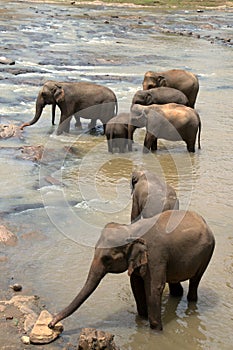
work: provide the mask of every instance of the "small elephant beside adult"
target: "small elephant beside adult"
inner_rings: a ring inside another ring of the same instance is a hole
[[[149,106],[147,105],[158,104],[176,103],[179,104],[189,106],[189,101],[186,95],[181,91],[177,89],[168,87],[158,87],[156,88],[152,88],[148,90],[141,90],[137,91],[133,97],[132,102],[132,106],[135,104],[139,104]]]
[[[142,317],[149,319],[150,327],[157,330],[162,330],[161,311],[162,294],[167,281],[171,295],[180,297],[183,293],[182,281],[189,280],[189,287],[187,296],[188,302],[196,302],[198,297],[197,290],[201,279],[208,265],[214,250],[215,242],[213,234],[206,222],[200,215],[190,211],[168,210],[151,218],[139,220],[132,224],[126,225],[114,223],[110,223],[105,226],[96,245],[94,255],[85,284],[78,294],[68,306],[53,317],[48,326],[52,328],[60,321],[75,312],[87,299],[94,291],[107,273],[122,273],[128,270],[132,290],[136,303],[138,314]]]
[[[132,141],[133,137],[132,133],[137,127],[141,128],[146,126],[146,133],[144,141],[144,147],[143,152],[147,153],[150,149],[152,152],[157,150],[157,140],[160,138],[172,141],[179,141],[183,140],[186,144],[188,152],[195,152],[195,147],[197,132],[198,134],[198,148],[200,149],[201,120],[198,113],[193,108],[173,103],[163,105],[156,105],[144,106],[135,104],[131,109],[131,119],[130,123],[131,127],[130,131],[131,133],[130,138]]]
[[[143,90],[147,90],[152,88],[161,87],[168,87],[177,89],[183,92],[187,97],[189,101],[189,106],[194,108],[197,96],[199,89],[199,84],[198,77],[194,74],[188,71],[180,69],[166,70],[168,71],[159,72],[149,71],[145,73],[144,78],[142,85],[143,85]]]
[[[177,197],[175,189],[160,178],[156,174],[152,172],[143,170],[144,171],[134,171],[131,177],[132,199],[131,222],[134,222],[142,217],[145,218],[149,218],[164,211],[169,210],[179,210],[179,201]]]
[[[112,153],[115,151],[119,151],[119,153],[123,153],[127,150],[128,144],[128,128],[130,120],[130,113],[122,113],[124,112],[120,113],[116,116],[112,118],[107,122],[105,130],[105,135],[107,139],[108,147],[108,152]]]
[[[22,129],[27,126],[35,124],[39,119],[42,113],[43,109],[46,105],[52,105],[52,123],[54,124],[56,104],[58,106],[61,112],[59,124],[57,131],[58,135],[64,132],[68,133],[70,128],[70,122],[73,115],[76,117],[76,122],[77,126],[80,126],[80,117],[87,119],[91,119],[91,127],[95,126],[96,120],[100,119],[105,127],[107,121],[117,114],[118,105],[115,93],[107,87],[87,82],[59,82],[50,80],[45,82],[42,88],[39,92],[36,102],[36,112],[34,118],[29,122],[23,123],[20,128]]]

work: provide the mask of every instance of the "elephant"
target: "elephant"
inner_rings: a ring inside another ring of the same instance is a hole
[[[22,129],[27,126],[35,124],[39,119],[42,113],[44,107],[48,104],[52,104],[52,122],[54,125],[55,112],[56,104],[60,109],[61,113],[59,125],[57,131],[58,135],[64,132],[69,132],[70,126],[70,121],[73,114],[76,119],[76,126],[80,126],[80,117],[93,120],[91,122],[91,127],[95,126],[96,120],[101,119],[105,130],[105,125],[117,112],[118,107],[116,95],[112,90],[106,87],[92,83],[86,82],[58,82],[49,80],[45,82],[42,88],[39,92],[36,102],[36,112],[34,118],[29,122],[24,123],[19,127]]]
[[[142,217],[145,218],[149,218],[166,210],[179,209],[179,201],[177,197],[175,189],[161,179],[154,173],[145,170],[143,171],[133,171],[131,178],[132,198],[131,221],[134,222]]]
[[[200,142],[201,126],[201,122],[199,114],[193,108],[173,103],[161,105],[154,104],[149,106],[145,106],[134,104],[131,110],[131,118],[130,123],[134,129],[137,127],[146,127],[146,133],[144,141],[144,147],[143,152],[147,153],[150,149],[152,152],[157,150],[157,139],[160,138],[173,141],[185,141],[188,152],[195,152],[195,146],[197,131],[198,133],[198,148],[201,148]],[[131,139],[134,139],[131,134]]]
[[[132,105],[136,104],[147,105],[156,104],[160,104],[175,103],[184,105],[189,106],[189,101],[186,95],[181,91],[177,89],[169,87],[158,87],[156,88],[152,88],[148,90],[140,90],[136,92],[132,100]]]
[[[48,326],[52,328],[60,321],[75,312],[87,299],[94,291],[107,273],[122,273],[128,270],[132,290],[136,303],[138,313],[141,317],[148,318],[150,327],[157,330],[162,330],[161,311],[161,304],[162,294],[167,281],[171,296],[181,297],[183,293],[182,281],[189,280],[189,288],[187,296],[188,302],[196,302],[198,298],[197,289],[202,276],[208,265],[214,250],[215,242],[214,235],[204,219],[198,214],[192,211],[176,210],[167,210],[151,218],[141,219],[131,224],[108,223],[102,231],[99,239],[95,247],[94,255],[85,284],[77,295],[69,305],[53,316]]]
[[[189,106],[194,108],[197,96],[199,89],[199,84],[198,77],[194,74],[185,70],[177,69],[174,69],[161,72],[157,72],[149,71],[145,73],[144,78],[142,85],[143,85],[143,90],[147,90],[152,88],[165,86],[177,89],[183,92],[187,97],[189,101]]]
[[[108,144],[108,152],[114,153],[112,152],[117,149],[118,149],[120,153],[124,153],[127,148],[128,144],[128,126],[130,118],[130,113],[121,113],[116,116],[112,118],[107,122],[105,132]]]

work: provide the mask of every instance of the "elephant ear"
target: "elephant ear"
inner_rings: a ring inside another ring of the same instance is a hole
[[[153,104],[153,99],[152,95],[150,91],[148,91],[146,99],[146,105],[150,105]]]
[[[62,102],[63,102],[65,98],[65,94],[64,90],[61,85],[55,84],[54,91],[54,97],[57,103]]]
[[[133,193],[133,191],[135,187],[135,186],[139,180],[139,179],[143,174],[143,172],[141,171],[135,171],[132,173],[130,186],[132,191]]]
[[[143,239],[139,238],[134,240],[133,241],[131,245],[131,251],[128,262],[128,275],[131,276],[135,269],[138,269],[140,276],[144,276],[147,270],[147,265],[148,261],[147,254],[147,247],[145,242]]]
[[[161,87],[166,86],[167,86],[167,83],[165,77],[160,75],[159,77],[158,75],[157,82],[157,86]]]

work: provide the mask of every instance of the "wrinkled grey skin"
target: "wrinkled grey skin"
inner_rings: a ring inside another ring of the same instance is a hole
[[[149,171],[136,171],[132,173],[131,181],[132,195],[131,223],[142,218],[148,218],[160,213],[166,210],[179,209],[179,201],[177,197],[176,193],[173,187],[163,181],[155,174]]]
[[[146,127],[146,133],[144,141],[144,147],[143,152],[147,153],[150,149],[152,152],[157,150],[157,140],[160,138],[172,141],[179,141],[183,140],[186,144],[188,152],[195,152],[195,145],[197,133],[198,133],[198,148],[201,149],[200,143],[201,123],[199,115],[193,108],[173,103],[163,105],[155,105],[145,106],[134,104],[131,110],[131,124],[137,127]]]
[[[110,223],[106,225],[96,245],[93,260],[85,284],[73,301],[64,309],[53,317],[48,326],[52,328],[60,321],[75,312],[95,290],[104,276],[108,273],[122,273],[127,270],[130,280],[137,307],[138,314],[149,319],[150,327],[158,330],[162,330],[161,311],[161,300],[166,281],[168,282],[171,295],[176,296],[182,296],[183,290],[180,282],[189,280],[189,288],[187,298],[189,302],[196,302],[198,285],[213,253],[215,243],[213,234],[204,219],[194,212],[169,210],[148,219],[141,219],[130,225],[123,225],[115,223]]]
[[[27,126],[35,124],[39,119],[42,113],[43,109],[46,105],[52,105],[52,123],[54,124],[56,104],[58,106],[61,112],[60,120],[57,132],[58,135],[64,132],[68,133],[70,128],[70,121],[72,116],[75,115],[76,119],[76,126],[80,127],[80,117],[92,120],[90,127],[94,127],[97,119],[101,120],[105,129],[105,125],[117,112],[117,99],[113,91],[106,87],[88,82],[80,82],[76,83],[72,82],[65,82],[47,81],[39,92],[36,103],[36,110],[35,117],[29,122],[22,124],[20,128],[22,129]]]
[[[112,152],[117,151],[120,153],[124,153],[127,149],[128,145],[128,125],[130,118],[130,113],[121,113],[116,116],[112,118],[108,121],[106,125],[105,134],[107,139],[108,147],[108,152],[114,153]]]
[[[143,85],[143,90],[146,90],[157,87],[169,87],[177,89],[183,92],[187,97],[189,101],[189,106],[194,108],[197,96],[199,89],[199,82],[197,76],[190,72],[184,70],[178,69],[174,69],[161,72],[157,72],[149,71],[145,73],[144,78],[142,85]]]
[[[160,104],[175,103],[184,105],[189,106],[189,101],[187,97],[184,93],[177,89],[168,87],[158,87],[156,88],[152,88],[148,90],[140,90],[136,92],[132,100],[132,105],[137,104],[145,105],[147,106],[153,104]]]

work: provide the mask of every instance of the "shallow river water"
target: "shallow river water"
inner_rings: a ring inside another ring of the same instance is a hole
[[[192,349],[232,350],[233,338],[233,199],[232,195],[233,135],[232,103],[233,91],[233,54],[231,46],[215,40],[208,40],[208,35],[232,37],[232,11],[173,12],[139,8],[94,6],[62,6],[48,4],[0,1],[0,55],[16,60],[16,64],[11,66],[0,65],[0,124],[12,122],[18,125],[33,118],[35,110],[35,100],[40,87],[48,79],[74,81],[91,81],[110,87],[117,95],[120,111],[128,111],[133,95],[141,86],[144,73],[148,70],[186,69],[197,74],[200,82],[200,89],[196,106],[202,120],[201,149],[194,154],[188,154],[183,142],[166,142],[161,140],[157,154],[142,154],[143,130],[137,131],[133,153],[108,154],[105,136],[86,134],[87,121],[83,120],[83,132],[76,131],[72,123],[70,135],[56,136],[55,129],[51,127],[51,106],[46,107],[38,123],[25,129],[21,139],[15,138],[0,141],[1,180],[0,207],[2,222],[18,235],[17,247],[0,247],[0,277],[1,288],[4,292],[13,281],[23,284],[23,293],[39,295],[44,301],[48,310],[53,313],[66,306],[81,288],[85,281],[95,244],[104,225],[111,221],[126,223],[130,222],[131,196],[129,183],[131,170],[145,168],[156,172],[177,189],[181,208],[194,210],[203,215],[215,234],[216,248],[211,262],[200,284],[198,302],[194,308],[188,308],[186,299],[187,283],[183,283],[185,292],[180,301],[169,299],[167,288],[163,296],[162,314],[164,330],[160,335],[149,329],[148,322],[138,318],[130,288],[127,274],[108,275],[90,298],[75,314],[63,321],[65,328],[61,339],[75,343],[82,327],[93,327],[114,333],[116,343],[123,349],[169,350]],[[44,145],[45,151],[41,164],[22,159],[18,146]],[[186,30],[201,35],[200,39],[194,36],[167,34],[163,29]],[[56,185],[46,181],[46,176],[51,176],[61,182]],[[58,340],[47,348],[59,348],[65,344]],[[72,147],[73,152],[67,152],[67,147]]]

